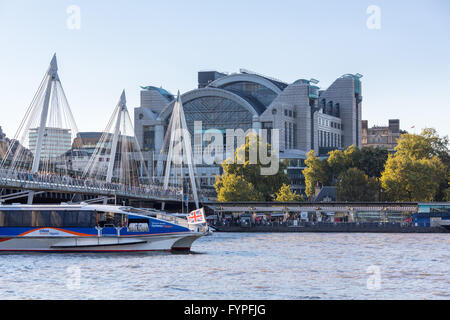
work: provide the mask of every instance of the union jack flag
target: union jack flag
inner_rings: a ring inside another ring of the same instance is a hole
[[[190,224],[198,224],[205,223],[206,221],[204,214],[204,210],[202,207],[201,209],[195,210],[190,213],[187,217],[189,225]]]

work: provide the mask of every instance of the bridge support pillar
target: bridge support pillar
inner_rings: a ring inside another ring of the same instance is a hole
[[[34,204],[33,203],[34,195],[34,191],[30,191],[28,194],[27,204],[30,205]]]

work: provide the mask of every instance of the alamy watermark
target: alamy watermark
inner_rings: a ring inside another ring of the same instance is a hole
[[[79,30],[81,27],[81,10],[79,6],[75,5],[71,5],[69,6],[68,6],[66,11],[69,16],[67,17],[66,24],[68,29],[71,30]]]
[[[381,268],[378,266],[374,265],[367,267],[366,273],[370,275],[369,276],[366,283],[366,286],[368,290],[380,290],[381,288]]]
[[[66,281],[66,285],[67,289],[72,290],[76,290],[80,289],[81,285],[81,268],[78,266],[71,266],[66,268],[66,274],[67,276]]]
[[[369,16],[367,19],[366,24],[367,28],[371,30],[380,30],[381,28],[381,9],[379,6],[375,5],[371,5],[367,8],[366,12]]]

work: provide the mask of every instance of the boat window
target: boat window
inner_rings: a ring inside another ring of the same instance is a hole
[[[57,211],[51,211],[50,218],[50,225],[53,227],[63,227],[63,217],[65,212]]]
[[[31,226],[36,227],[44,227],[48,225],[49,221],[50,212],[48,211],[32,211],[32,221]]]
[[[126,225],[126,221],[127,217],[126,215],[120,213],[106,212],[99,212],[98,225],[101,227],[118,227]]]
[[[128,231],[131,232],[149,232],[149,220],[147,219],[140,219],[132,218],[134,219],[129,219],[128,226]]]
[[[81,211],[79,212],[78,213],[78,217],[77,226],[82,227],[90,227],[91,225],[91,214],[88,212]]]
[[[0,227],[53,227],[57,228],[66,227],[94,227],[96,224],[96,217],[94,211],[77,211],[35,210],[31,211],[25,210],[5,210],[0,212]]]
[[[64,214],[64,225],[67,226],[77,226],[78,224],[78,212],[76,211],[65,211]]]
[[[3,223],[1,226],[12,227],[22,227],[26,225],[24,224],[30,225],[31,223],[31,212],[29,211],[2,211],[2,214],[3,218],[1,219]]]
[[[130,218],[128,222],[128,231],[131,232],[148,232],[149,230],[149,219],[141,218]]]

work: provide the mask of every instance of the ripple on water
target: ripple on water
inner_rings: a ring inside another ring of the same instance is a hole
[[[197,240],[193,247],[194,253],[182,254],[159,253],[122,255],[68,254],[48,255],[40,254],[0,255],[0,298],[5,299],[191,299],[193,295],[198,299],[448,299],[450,295],[450,276],[448,272],[448,251],[449,235],[443,234],[237,234],[216,233],[212,236]],[[368,289],[368,281],[374,274],[368,271],[370,266],[379,266],[380,288],[376,290]],[[77,266],[81,269],[78,285],[74,285],[73,274],[68,271],[69,266]]]

